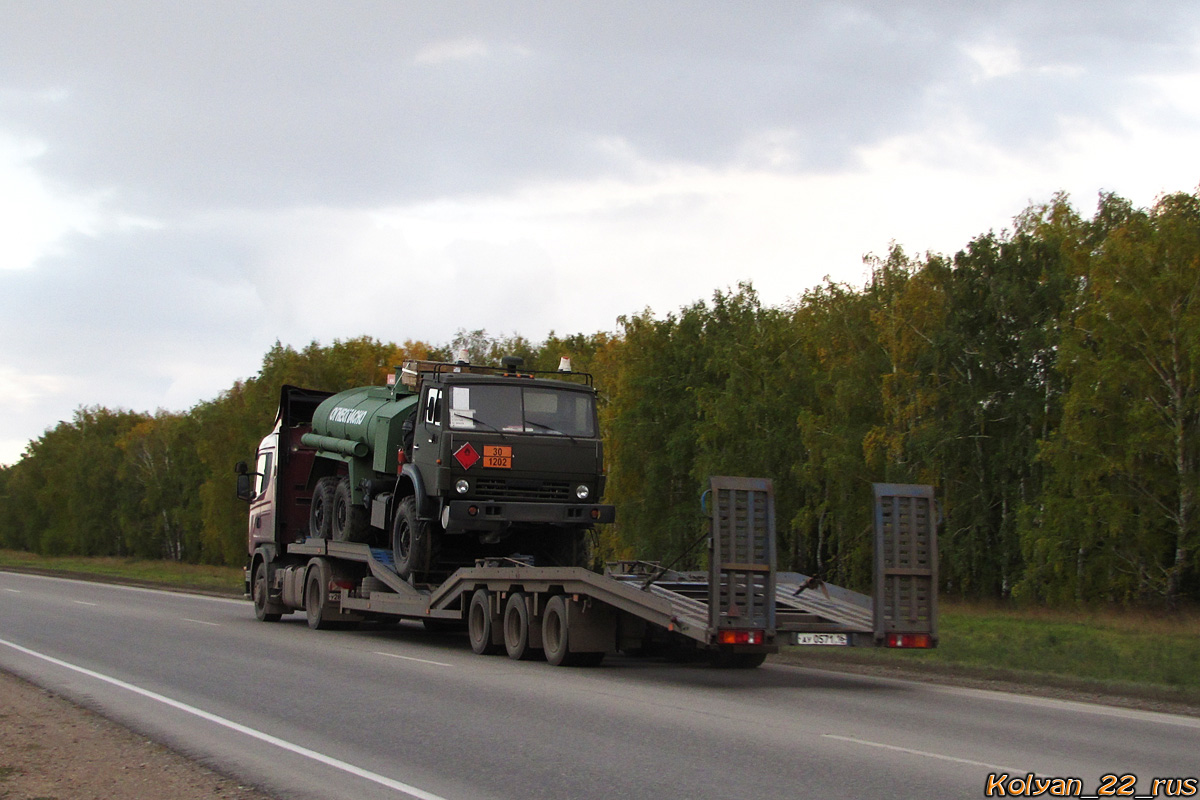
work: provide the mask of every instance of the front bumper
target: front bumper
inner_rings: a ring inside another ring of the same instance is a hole
[[[572,527],[587,527],[600,523],[612,523],[615,518],[615,507],[611,505],[496,501],[482,500],[451,500],[444,508],[441,520],[446,531],[451,533],[469,530],[499,530],[514,524],[545,524]]]

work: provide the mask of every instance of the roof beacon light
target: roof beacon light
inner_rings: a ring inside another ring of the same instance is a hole
[[[456,364],[469,364],[468,348],[462,347],[456,352]]]
[[[567,373],[572,372],[571,361],[569,357],[564,356],[560,358],[560,363],[557,371]]]

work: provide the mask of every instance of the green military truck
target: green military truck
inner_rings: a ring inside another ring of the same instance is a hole
[[[314,538],[391,548],[397,574],[412,582],[428,582],[484,557],[518,557],[542,566],[590,566],[590,530],[614,519],[614,507],[600,503],[604,489],[603,455],[596,411],[596,394],[590,374],[565,370],[553,373],[525,370],[519,358],[506,358],[499,368],[457,363],[410,361],[397,370],[391,386],[358,388],[334,394],[283,386],[277,425],[260,446],[257,476],[269,475],[271,458],[289,479],[288,485],[256,485],[246,465],[240,465],[239,496],[251,502],[251,546]]]

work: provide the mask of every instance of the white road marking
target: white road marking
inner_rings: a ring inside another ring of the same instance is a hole
[[[97,606],[100,604],[92,602],[74,600],[73,603],[88,606]]]
[[[22,593],[22,591],[17,589],[5,588],[5,591],[13,593]]]
[[[181,618],[181,621],[211,626],[219,626],[219,624],[210,622],[187,618]]]
[[[452,667],[456,665],[448,663],[400,655],[378,651],[373,651],[379,655],[404,660],[412,661],[427,664],[448,667]]]
[[[966,759],[925,751],[850,737],[832,734],[822,734],[822,738],[825,738],[913,755],[956,763],[986,768],[1016,774],[1023,774],[1029,770],[1025,768],[1017,768]]]
[[[315,761],[421,800],[446,800],[440,796],[298,745],[135,685],[32,650],[0,638],[0,645],[4,645],[27,655],[123,689],[287,751]]]

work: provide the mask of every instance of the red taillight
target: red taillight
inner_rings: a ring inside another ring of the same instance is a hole
[[[475,517],[478,513],[478,507],[473,505],[468,507],[467,512],[470,516]]]
[[[887,635],[886,643],[888,647],[901,648],[933,648],[933,640],[931,635],[923,633],[917,634],[897,634],[893,633]]]
[[[733,645],[759,645],[763,643],[763,632],[758,630],[725,630],[720,632],[718,640],[720,644]]]

